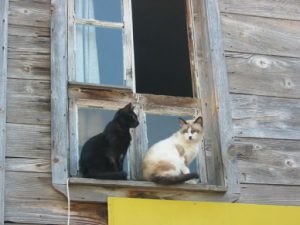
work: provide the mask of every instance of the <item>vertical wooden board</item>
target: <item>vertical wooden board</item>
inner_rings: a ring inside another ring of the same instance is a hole
[[[125,199],[127,198],[109,198],[109,224],[112,225],[154,225],[179,225],[183,224],[196,225],[241,225],[263,225],[267,224],[278,225],[299,225],[300,221],[300,217],[298,215],[300,212],[300,207],[290,206],[278,206],[258,205],[250,204],[202,202],[188,202],[161,200]]]
[[[142,163],[145,153],[148,149],[147,128],[146,119],[146,115],[144,109],[140,106],[135,106],[138,107],[137,112],[139,124],[139,126],[134,129],[133,132],[134,133],[132,143],[132,147],[129,152],[130,152],[130,161],[131,179],[136,180],[141,180],[143,179],[142,174],[141,167],[142,169]]]
[[[133,34],[132,15],[132,11],[131,0],[123,0],[123,20],[124,26],[123,45],[124,65],[125,75],[124,79],[126,82],[126,86],[130,88],[135,92],[136,89],[135,84],[135,77],[134,60],[133,39]]]
[[[5,163],[6,141],[6,97],[7,75],[7,33],[8,27],[7,23],[8,11],[8,0],[0,0],[0,58],[0,224],[4,224],[4,213],[5,201],[4,197],[5,187]]]
[[[257,53],[261,54],[272,55],[296,57],[300,58],[300,21],[282,20],[281,19],[265,18],[250,16],[231,14],[221,14],[223,28],[224,42],[225,50],[230,51],[248,53]]]
[[[228,71],[228,75],[230,83],[230,89],[231,93],[239,93],[270,96],[292,98],[300,98],[300,78],[299,74],[300,68],[300,59],[296,58],[271,56],[264,55],[248,54],[232,52],[226,52],[226,60]]]
[[[197,50],[196,57],[198,69],[199,91],[201,97],[202,109],[202,113],[204,121],[206,158],[208,167],[208,183],[214,183],[223,184],[228,186],[227,194],[238,195],[239,191],[238,182],[238,173],[235,158],[227,153],[232,141],[232,134],[231,113],[227,75],[224,54],[221,29],[220,18],[217,1],[204,1],[201,3],[198,1],[192,1],[193,16],[194,20],[196,47]]]
[[[59,0],[52,0],[51,2],[53,9],[51,24],[51,66],[51,132],[52,144],[51,148],[52,172],[53,184],[66,184],[68,176],[68,154],[69,150],[68,139],[68,109],[67,82],[67,30],[67,1]]]
[[[223,40],[220,14],[218,1],[206,0],[208,30],[209,34],[209,48],[211,56],[212,78],[212,82],[214,83],[215,91],[215,108],[211,109],[213,110],[214,120],[218,120],[218,129],[219,135],[220,149],[218,155],[221,155],[215,160],[219,163],[216,169],[223,172],[223,179],[225,180],[225,184],[228,188],[227,194],[239,195],[240,189],[239,191],[238,170],[237,163],[234,156],[229,155],[229,148],[231,147],[233,134],[232,125],[231,103],[229,93],[229,88],[227,72],[224,53]]]
[[[215,101],[214,90],[213,86],[212,81],[208,75],[211,71],[211,64],[209,52],[208,29],[206,22],[206,8],[203,2],[197,1],[192,1],[191,3],[194,31],[193,35],[195,42],[195,63],[197,75],[196,74],[198,93],[201,100],[201,106],[203,119],[204,133],[204,145],[205,155],[207,167],[207,182],[210,184],[215,184],[220,181],[216,167],[217,163],[214,157],[215,153],[218,154],[219,145],[218,141],[215,142],[211,140],[217,140],[219,139],[218,133],[216,133],[217,127],[216,128],[217,123],[213,124],[213,117],[211,113],[213,110]],[[208,88],[202,88],[203,86]]]
[[[220,0],[220,8],[221,12],[232,13],[257,16],[266,17],[278,18],[294,20],[300,20],[300,2],[297,0],[281,0],[277,1],[271,0],[255,0],[251,1],[247,0]]]
[[[73,176],[77,176],[79,171],[79,145],[79,129],[78,108],[75,102],[75,101],[70,100],[69,105],[69,120],[73,122],[69,123],[70,143],[70,166],[69,164],[70,171],[70,175]]]

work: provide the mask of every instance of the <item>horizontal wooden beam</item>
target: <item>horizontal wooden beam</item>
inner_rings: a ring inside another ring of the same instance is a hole
[[[123,23],[113,22],[102,21],[91,19],[78,19],[78,18],[74,20],[75,24],[85,25],[89,25],[108,28],[122,29],[124,26],[124,24]]]
[[[74,178],[70,178],[69,188],[70,198],[73,201],[96,202],[106,202],[109,196],[122,197],[144,198],[161,199],[186,200],[203,201],[235,201],[238,199],[239,193],[226,193],[227,188],[222,186],[198,184],[197,185],[187,184],[168,186],[158,185],[151,182],[137,181],[116,181],[100,180],[72,177]],[[54,185],[55,188],[66,196],[67,196],[67,190],[66,185]]]

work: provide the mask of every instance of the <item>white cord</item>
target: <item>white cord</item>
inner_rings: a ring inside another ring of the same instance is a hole
[[[68,207],[67,218],[67,225],[70,225],[70,214],[71,210],[70,207],[71,209],[70,203],[70,199],[69,184],[69,178],[67,178],[67,202],[68,206],[66,207]]]

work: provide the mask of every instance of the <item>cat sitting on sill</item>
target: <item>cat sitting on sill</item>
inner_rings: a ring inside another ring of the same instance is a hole
[[[152,181],[161,184],[176,184],[185,182],[188,183],[195,183],[193,179],[199,178],[198,174],[193,172],[191,173],[188,167],[198,154],[203,137],[203,126],[202,117],[199,117],[193,121],[187,121],[179,117],[180,128],[178,131],[169,137],[154,144],[147,152],[142,163],[142,172],[145,180]]]
[[[130,102],[124,107],[118,110],[115,114],[113,119],[106,126],[103,132],[89,139],[83,146],[79,162],[80,172],[83,177],[100,179],[123,180],[127,180],[127,173],[123,171],[123,162],[127,152],[131,140],[130,129],[138,126],[139,124],[137,116],[134,111],[134,108]]]

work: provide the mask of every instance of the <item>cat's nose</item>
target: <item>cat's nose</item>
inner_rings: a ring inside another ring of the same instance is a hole
[[[189,140],[192,140],[192,136],[189,136]]]

